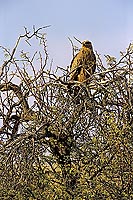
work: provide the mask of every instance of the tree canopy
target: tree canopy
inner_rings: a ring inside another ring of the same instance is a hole
[[[120,57],[118,60],[114,57],[106,55],[106,64],[103,64],[100,55],[96,52],[97,60],[97,70],[88,80],[81,83],[69,80],[70,74],[69,67],[64,68],[60,67],[53,68],[52,63],[49,59],[46,36],[44,32],[46,27],[37,29],[33,28],[32,33],[25,27],[25,33],[19,36],[13,50],[0,46],[3,51],[4,57],[3,65],[0,68],[0,199],[29,200],[35,199],[38,200],[54,200],[58,199],[67,200],[91,200],[104,199],[109,200],[118,199],[129,200],[133,198],[133,98],[133,46],[131,43],[124,52],[120,52]],[[78,86],[79,90],[77,96],[74,96],[74,88]]]

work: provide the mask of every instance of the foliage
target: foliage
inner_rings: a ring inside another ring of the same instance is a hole
[[[43,28],[33,29],[33,33],[29,32],[25,27],[25,33],[19,37],[13,50],[1,47],[5,54],[5,60],[0,69],[0,159],[0,199],[7,200],[14,199],[27,200],[40,199],[53,200],[60,199],[87,200],[108,199],[106,200],[119,199],[128,200],[133,198],[133,141],[132,137],[133,127],[133,73],[132,69],[133,61],[133,47],[131,43],[125,52],[121,52],[121,58],[117,61],[115,57],[106,56],[107,62],[107,67],[103,66],[100,56],[97,53],[97,71],[85,83],[73,82],[69,81],[69,69],[58,68],[53,71],[47,50],[46,39],[46,34],[43,33]],[[73,90],[78,86],[79,90],[78,94],[75,98]],[[36,46],[38,46],[38,50],[36,52]],[[22,47],[26,49],[21,50]]]

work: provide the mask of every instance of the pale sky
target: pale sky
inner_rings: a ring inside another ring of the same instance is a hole
[[[37,28],[42,26],[51,25],[51,27],[45,30],[47,34],[48,43],[48,47],[50,58],[54,60],[54,66],[58,65],[64,67],[70,64],[72,57],[72,52],[71,45],[67,37],[73,38],[73,36],[77,37],[80,41],[87,40],[92,41],[95,51],[96,49],[101,55],[108,54],[119,58],[119,53],[121,50],[125,50],[129,43],[133,41],[133,0],[0,0],[0,44],[6,47],[13,48],[13,47],[18,36],[23,33],[23,27],[25,26],[30,29],[35,25]],[[75,40],[75,44],[78,45],[78,44]]]

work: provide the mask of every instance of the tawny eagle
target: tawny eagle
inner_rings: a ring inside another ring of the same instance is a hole
[[[71,63],[70,68],[70,80],[82,82],[86,80],[95,72],[96,66],[96,57],[93,51],[93,49],[92,45],[90,41],[87,40],[82,42],[82,47],[79,52],[75,55]]]

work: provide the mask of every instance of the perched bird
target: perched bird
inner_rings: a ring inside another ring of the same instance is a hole
[[[96,59],[95,54],[94,54],[92,45],[90,41],[87,40],[82,42],[82,47],[79,52],[79,53],[76,54],[71,63],[70,68],[70,80],[72,80],[82,82],[86,80],[88,78],[95,72],[96,66]]]

